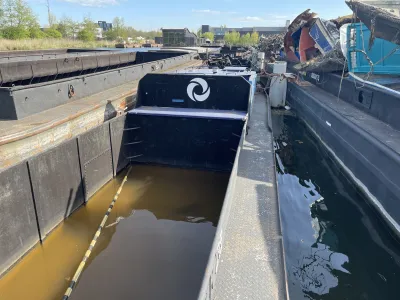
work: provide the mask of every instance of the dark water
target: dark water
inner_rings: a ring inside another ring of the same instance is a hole
[[[277,152],[277,171],[287,269],[289,280],[289,291],[292,300],[301,299],[399,299],[400,277],[400,246],[376,212],[330,158],[323,147],[303,123],[293,116],[274,115],[273,123]]]
[[[196,299],[201,284],[214,237],[219,216],[229,178],[229,174],[147,166],[134,166],[101,234],[71,299]],[[124,176],[124,171],[117,178],[111,181],[93,196],[86,205],[79,209],[52,231],[43,243],[36,246],[0,280],[0,300],[17,300],[21,299],[44,300],[61,299],[68,286]]]
[[[104,249],[88,264],[73,294],[72,300],[84,299],[196,299],[201,285],[215,233],[229,177],[228,173],[224,174],[145,166],[135,166],[132,171],[129,180],[125,185],[120,197],[128,208],[121,208],[125,213],[119,223],[109,224],[104,233],[103,240],[99,240],[99,247]],[[122,207],[115,206],[116,211]]]

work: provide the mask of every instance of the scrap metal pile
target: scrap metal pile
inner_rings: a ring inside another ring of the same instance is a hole
[[[277,57],[288,62],[291,69],[301,72],[323,72],[346,71],[349,66],[362,72],[372,73],[380,63],[398,52],[400,43],[400,17],[395,10],[388,11],[382,8],[365,3],[361,0],[346,0],[347,5],[353,10],[354,14],[341,17],[330,21],[319,18],[317,14],[308,9],[296,17],[288,27],[286,34],[261,37],[258,51],[264,52],[266,61],[274,62]],[[380,40],[373,49],[376,37],[388,41],[384,43]],[[363,64],[365,60],[369,62],[368,68],[356,67]],[[376,57],[378,52],[382,52],[381,57]],[[364,41],[364,35],[366,36],[367,46]],[[386,69],[379,72],[388,72]],[[388,50],[384,53],[384,48]],[[356,58],[361,54],[361,58]]]
[[[265,57],[267,61],[274,61],[277,55],[281,51],[284,46],[284,39],[285,35],[286,34],[283,33],[279,34],[275,34],[266,36],[262,36],[260,39],[259,50],[260,51],[265,53]]]
[[[325,20],[318,18],[316,13],[310,12],[310,10],[306,10],[295,19],[290,25],[284,39],[284,50],[286,60],[295,63],[294,68],[298,71],[328,72],[342,70],[345,68],[345,58],[342,52],[340,42],[340,34],[339,30],[334,22]]]
[[[250,67],[250,63],[248,60],[240,58],[233,58],[229,55],[222,55],[218,56],[211,56],[207,61],[206,59],[205,64],[211,67],[217,67],[222,69],[228,66],[235,66]]]
[[[210,55],[208,59],[204,60],[204,64],[212,68],[217,67],[221,69],[222,69],[228,66],[234,66],[250,68],[251,67],[251,63],[249,55],[246,53],[242,54],[242,55],[238,57],[239,56],[232,57],[231,55],[227,54],[218,54]]]

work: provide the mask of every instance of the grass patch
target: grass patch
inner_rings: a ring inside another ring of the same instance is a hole
[[[0,39],[0,51],[28,50],[54,49],[73,48],[115,48],[115,42],[105,41],[100,41],[86,42],[78,40],[64,39],[48,39],[30,39],[14,40]]]

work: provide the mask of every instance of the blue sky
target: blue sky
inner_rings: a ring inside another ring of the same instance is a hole
[[[191,29],[197,29],[203,24],[218,26],[224,24],[230,27],[275,26],[283,26],[288,18],[292,20],[295,16],[309,7],[323,18],[332,18],[351,13],[343,0],[253,0],[249,1],[237,0],[204,0],[200,1],[178,0],[63,0],[50,0],[51,9],[57,18],[67,15],[78,21],[88,14],[95,21],[102,20],[111,22],[114,17],[123,17],[126,24],[142,30],[150,30],[165,27],[187,27]],[[45,0],[27,0],[34,12],[39,18],[41,25],[47,24],[47,9],[45,5]]]

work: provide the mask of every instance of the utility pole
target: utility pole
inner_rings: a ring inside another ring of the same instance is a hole
[[[52,19],[51,15],[50,6],[49,0],[46,0],[46,3],[48,4],[46,4],[48,12],[48,21],[50,28],[52,25]]]

